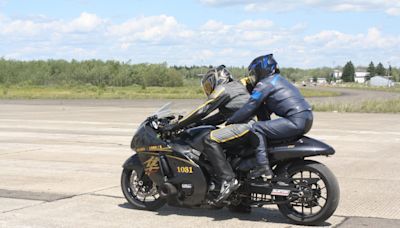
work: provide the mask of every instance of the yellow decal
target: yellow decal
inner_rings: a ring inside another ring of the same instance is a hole
[[[164,147],[160,145],[155,145],[157,146],[142,147],[136,148],[135,151],[137,152],[154,151],[158,151],[156,152],[160,151],[167,152],[172,152],[172,149],[168,147]]]
[[[146,148],[144,147],[139,147],[141,148],[136,148],[135,151],[138,152],[142,152],[146,151]]]
[[[212,135],[217,131],[222,129],[217,129],[219,130],[215,130],[211,131],[210,136],[210,138],[214,141],[218,143],[222,143],[227,142],[234,139],[239,138],[248,133],[249,131],[250,130],[245,130],[245,131],[239,134],[237,134],[229,138],[225,139],[221,139],[221,140],[217,138]],[[231,124],[230,126],[232,126]]]
[[[177,172],[180,173],[187,173],[189,174],[193,173],[193,167],[177,167]]]
[[[207,105],[215,101],[216,98],[222,94],[225,90],[224,86],[223,88],[222,86],[221,89],[210,94],[210,98],[213,97],[213,98],[208,100],[203,104],[199,106],[199,107],[194,110],[189,114],[177,122],[180,123],[184,121],[203,108]]]
[[[156,172],[160,169],[159,165],[159,161],[158,157],[154,156],[153,156],[142,164],[146,165],[145,166],[145,174],[148,175],[152,174],[152,173]]]

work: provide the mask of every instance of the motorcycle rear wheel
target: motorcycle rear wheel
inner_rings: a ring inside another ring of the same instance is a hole
[[[125,197],[130,204],[136,209],[147,210],[154,211],[162,207],[167,201],[161,197],[158,191],[158,187],[151,180],[143,171],[128,169],[124,168],[121,175],[121,185],[122,191]]]
[[[297,224],[304,225],[317,225],[322,223],[332,216],[338,206],[340,195],[339,185],[333,173],[324,165],[315,161],[306,160],[306,161],[297,162],[289,168],[287,173],[277,174],[282,177],[287,175],[289,177],[301,179],[312,178],[319,178],[320,180],[313,184],[307,184],[307,181],[299,181],[299,186],[307,191],[308,191],[308,197],[304,196],[292,202],[282,204],[278,204],[279,211],[287,218]],[[280,200],[286,200],[286,197],[276,197]]]

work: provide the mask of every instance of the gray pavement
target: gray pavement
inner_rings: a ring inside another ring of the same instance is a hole
[[[129,143],[134,130],[142,120],[165,102],[164,100],[116,101],[0,101],[0,227],[163,227],[167,225],[178,227],[198,226],[219,227],[295,227],[280,215],[275,206],[255,209],[250,215],[232,214],[226,210],[186,209],[174,208],[166,206],[157,212],[139,211],[129,207],[122,195],[119,185],[121,165],[130,154]],[[316,113],[314,125],[309,135],[333,145],[337,151],[335,156],[328,158],[314,158],[325,163],[337,176],[341,190],[341,200],[336,213],[322,226],[327,227],[400,227],[400,171],[400,115],[388,114],[362,114]],[[177,110],[185,110],[201,101],[176,101]]]

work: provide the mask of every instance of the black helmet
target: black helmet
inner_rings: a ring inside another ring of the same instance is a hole
[[[209,96],[214,90],[218,85],[225,84],[229,82],[233,81],[233,79],[232,75],[224,65],[223,65],[218,66],[218,67],[210,69],[203,77],[201,83],[203,89],[206,95]]]
[[[258,57],[251,62],[248,68],[249,74],[250,76],[254,75],[255,77],[255,83],[259,82],[259,81],[276,73],[280,73],[277,67],[277,63],[275,59],[273,58],[273,54],[269,54],[262,56]]]

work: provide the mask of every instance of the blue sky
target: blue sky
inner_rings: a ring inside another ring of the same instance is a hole
[[[152,63],[166,62],[171,65],[190,65],[197,64],[212,65],[223,64],[237,66],[246,66],[254,57],[272,52],[282,67],[297,67],[304,68],[339,65],[351,60],[357,65],[366,65],[371,61],[400,66],[400,0],[283,0],[279,1],[261,0],[129,0],[100,1],[90,0],[0,0],[0,56],[9,59],[79,59],[112,59],[137,63],[147,62]]]

